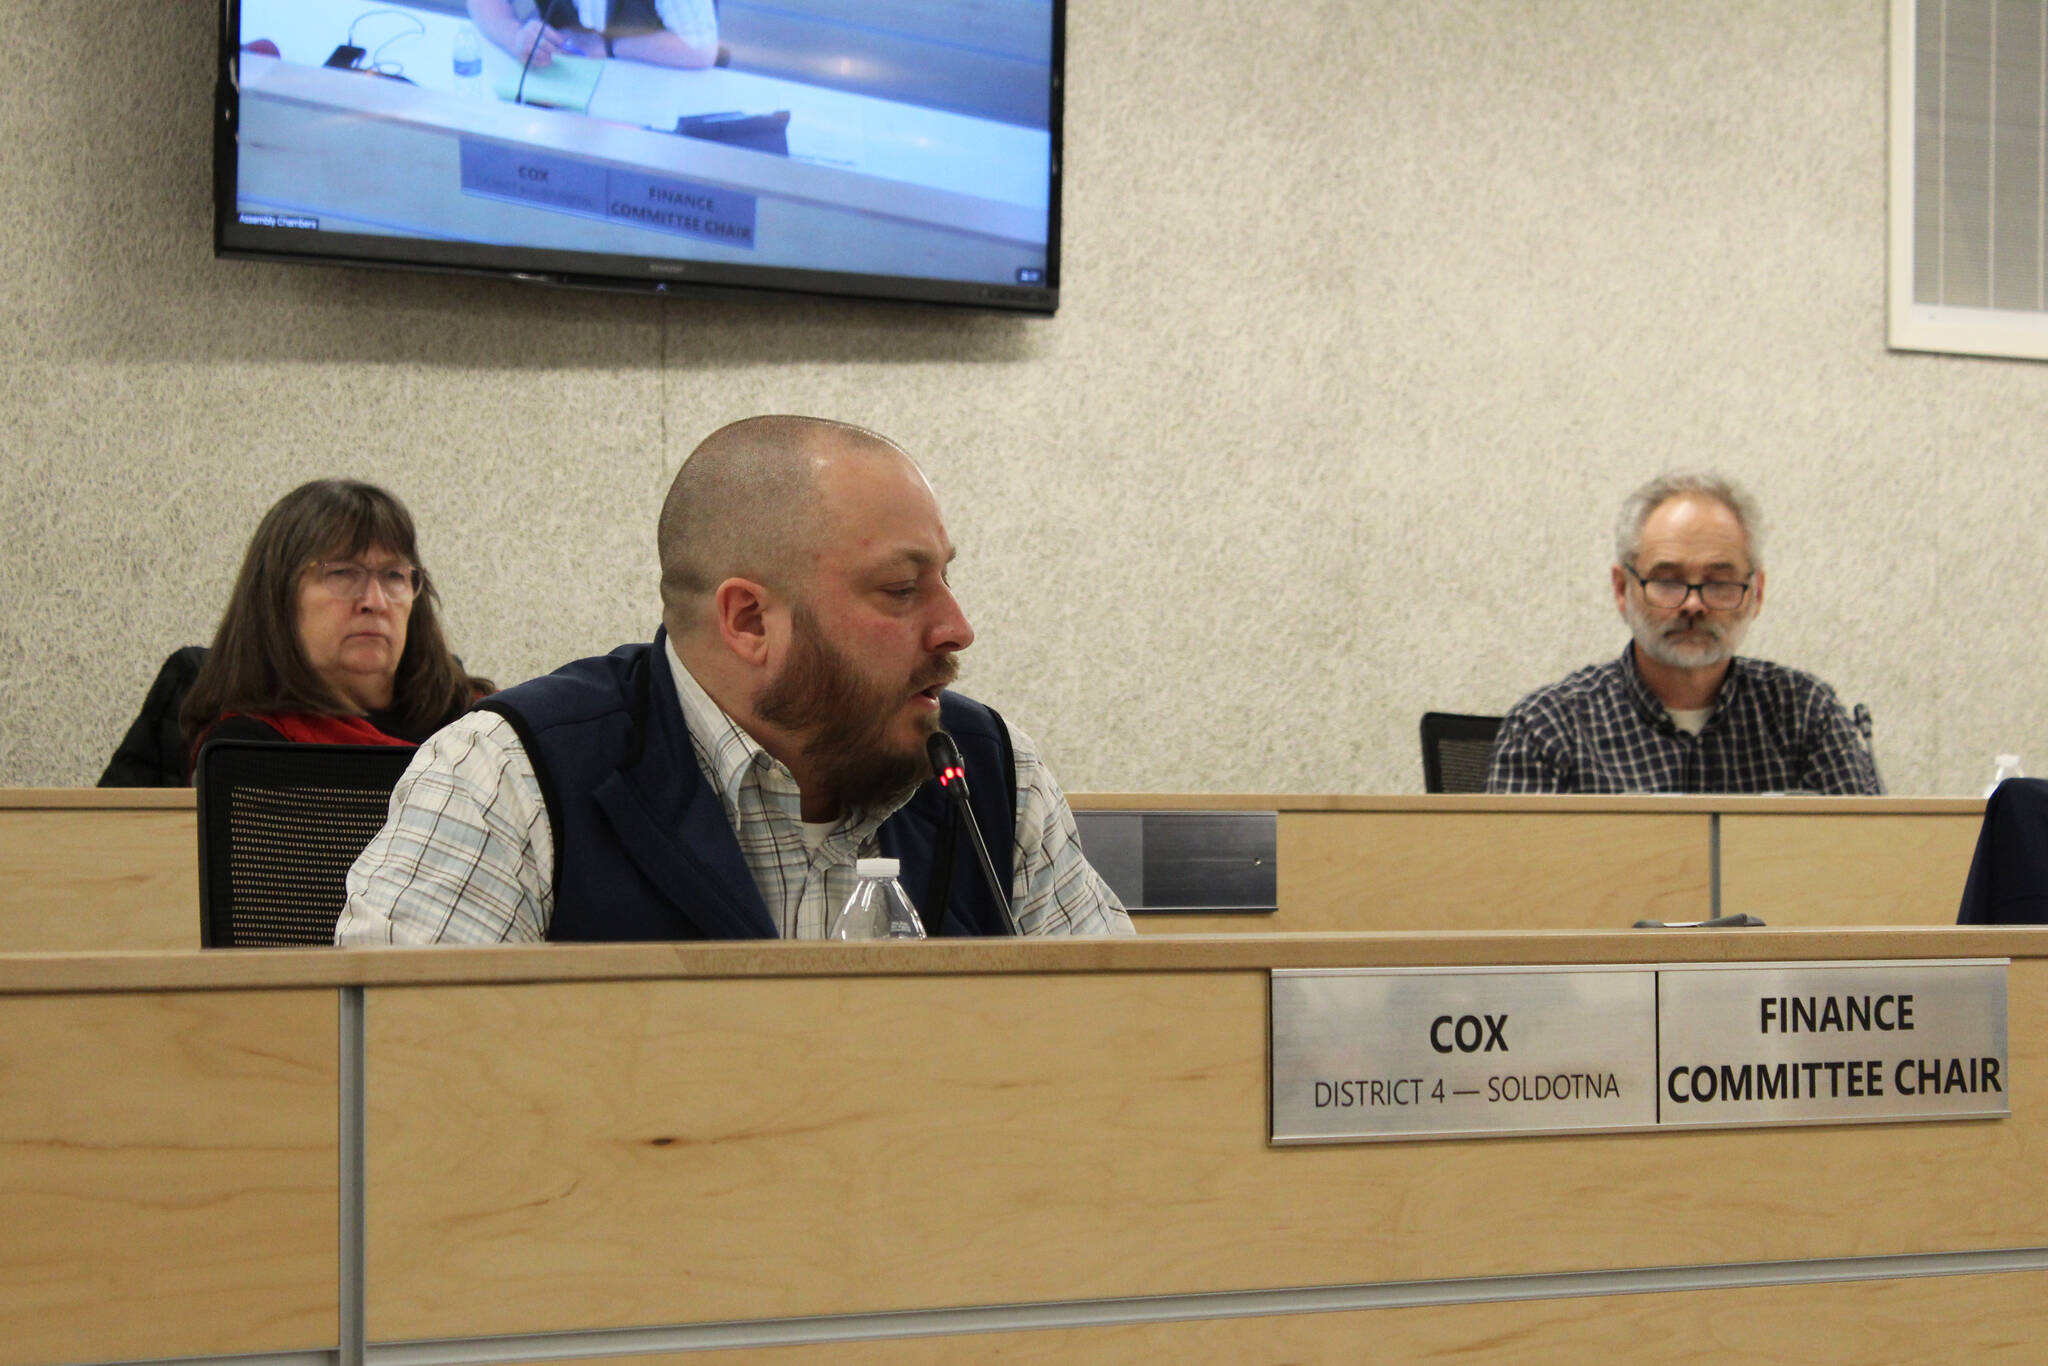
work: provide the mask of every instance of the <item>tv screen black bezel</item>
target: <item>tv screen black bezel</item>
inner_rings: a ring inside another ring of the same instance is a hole
[[[242,223],[237,212],[239,101],[235,64],[239,57],[239,0],[221,0],[214,130],[214,251],[217,258],[482,276],[539,285],[655,295],[730,298],[792,296],[884,301],[1051,317],[1059,301],[1066,0],[1053,0],[1048,130],[1050,142],[1045,282],[1033,285],[835,272],[659,257],[641,257],[407,237],[307,231]]]

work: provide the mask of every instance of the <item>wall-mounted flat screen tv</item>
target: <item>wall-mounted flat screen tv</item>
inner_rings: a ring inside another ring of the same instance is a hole
[[[1064,0],[222,0],[216,128],[216,254],[231,257],[493,274],[554,284],[661,292],[741,290],[883,298],[1046,314],[1057,308]]]

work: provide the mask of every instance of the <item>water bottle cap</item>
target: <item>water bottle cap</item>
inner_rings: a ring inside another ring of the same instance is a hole
[[[900,860],[891,858],[861,858],[856,861],[856,876],[863,879],[874,878],[896,879],[900,873]]]

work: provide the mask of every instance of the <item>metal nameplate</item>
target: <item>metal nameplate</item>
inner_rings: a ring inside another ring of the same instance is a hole
[[[1771,1125],[2006,1117],[2009,1113],[2005,959],[1889,962],[1394,969],[1275,969],[1271,975],[1270,1135],[1275,1144],[1371,1141]]]
[[[1676,1127],[2005,1117],[2009,1115],[2006,974],[2003,962],[1955,962],[1713,966],[1660,970],[1661,1122]]]
[[[1655,972],[1640,968],[1577,968],[1273,970],[1271,986],[1271,1136],[1275,1143],[1475,1136],[1651,1127],[1656,1121]]]
[[[1277,914],[1277,811],[1126,811],[1082,810],[1072,813],[1089,862],[1132,914]]]

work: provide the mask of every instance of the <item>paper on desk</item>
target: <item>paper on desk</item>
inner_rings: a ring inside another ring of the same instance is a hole
[[[524,102],[582,113],[586,112],[603,66],[603,59],[556,55],[547,67],[529,69],[525,75]],[[519,65],[500,66],[494,63],[493,84],[497,97],[510,102],[519,90]]]

